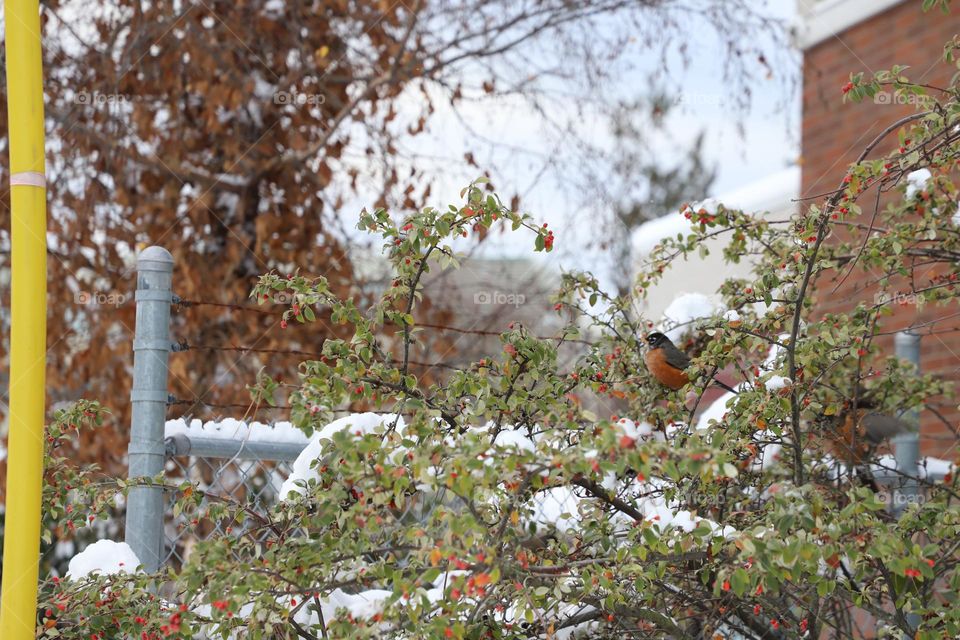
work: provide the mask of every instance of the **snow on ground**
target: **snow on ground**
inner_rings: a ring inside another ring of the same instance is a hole
[[[353,594],[349,594],[338,588],[320,600],[324,620],[329,621],[335,619],[337,610],[345,610],[358,619],[368,619],[383,611],[386,603],[393,595],[392,591],[380,589],[371,589]],[[302,619],[298,618],[298,622],[306,622],[310,624],[316,624],[320,621],[314,612],[301,610]]]
[[[340,589],[335,589],[326,597],[320,598],[323,620],[327,623],[337,618],[338,611],[344,611],[356,620],[369,620],[384,610],[393,592],[380,589],[371,589],[353,594],[347,593]],[[411,595],[412,601],[422,597],[433,603],[443,600],[445,591],[456,577],[467,575],[465,571],[451,571],[440,574],[427,589],[423,589]],[[560,605],[549,617],[553,620],[563,620],[571,616],[592,609],[579,604]],[[496,621],[500,624],[516,623],[524,619],[514,604],[497,614]],[[306,627],[319,624],[320,618],[313,609],[302,608],[295,615],[296,622]],[[582,636],[569,629],[555,635],[558,640],[575,638]],[[476,602],[472,597],[464,596],[462,602]],[[581,631],[591,627],[587,625],[578,625]],[[408,598],[401,598],[402,603],[408,602]]]
[[[725,392],[707,407],[698,417],[694,429],[701,430],[709,429],[712,423],[721,424],[727,412],[735,403],[737,395],[731,392]],[[741,383],[737,388],[738,391],[749,390],[750,386],[749,383]]]
[[[928,169],[925,168],[913,171],[906,176],[907,184],[905,197],[911,199],[926,188],[927,183],[933,175]]]
[[[69,563],[66,577],[77,580],[90,575],[112,575],[120,573],[134,573],[141,562],[125,542],[118,543],[111,540],[99,540],[86,547],[83,551],[72,558]]]
[[[534,441],[529,437],[511,425],[508,425],[498,432],[493,442],[494,446],[504,448],[515,448],[521,451],[533,452],[536,448]],[[484,430],[489,430],[493,423],[491,422],[484,427]]]
[[[297,484],[319,479],[319,475],[314,467],[314,462],[320,457],[323,447],[323,441],[331,439],[335,433],[348,430],[358,436],[366,435],[375,431],[379,428],[389,426],[395,421],[397,430],[403,432],[404,424],[402,417],[390,414],[380,414],[368,412],[360,414],[352,414],[331,422],[312,436],[304,449],[292,465],[292,472],[282,485],[279,494],[282,500],[287,498],[290,493],[303,494],[303,488]]]
[[[325,597],[319,598],[323,620],[328,624],[337,617],[337,612],[344,611],[355,619],[368,620],[383,612],[388,602],[393,595],[392,591],[380,589],[369,589],[356,593],[347,593],[337,587]],[[442,573],[430,584],[430,588],[422,589],[412,596],[412,600],[422,596],[432,603],[443,600],[445,590],[455,577],[467,575],[467,571],[451,571]],[[312,608],[301,608],[295,615],[295,620],[306,627],[318,625],[321,619]],[[402,603],[408,600],[402,597]]]
[[[758,441],[758,455],[752,465],[754,471],[759,472],[763,470],[768,470],[774,466],[779,462],[782,450],[782,445],[777,441],[782,438],[771,431],[765,430],[755,434],[754,439]]]
[[[768,354],[760,368],[764,372],[774,372],[780,370],[784,367],[784,359],[786,355],[784,349],[781,345],[790,338],[790,334],[781,334],[778,338],[781,344],[772,344],[769,350]],[[777,374],[768,377],[765,382],[765,385],[768,390],[774,390],[781,389],[790,383],[790,378]]]
[[[922,479],[928,479],[932,481],[941,481],[945,475],[955,472],[956,466],[952,461],[928,456],[919,459],[918,463],[917,476]],[[872,466],[873,472],[879,475],[884,475],[887,470],[895,470],[898,466],[894,457],[891,453],[886,455],[880,456]]]
[[[165,425],[165,438],[180,434],[184,434],[190,437],[244,441],[262,441],[307,444],[311,441],[303,432],[289,422],[283,421],[272,424],[265,424],[258,422],[248,423],[231,418],[224,418],[219,420],[204,422],[198,419],[193,419],[188,422],[181,418],[167,421]]]
[[[953,473],[955,469],[954,463],[948,460],[941,459],[927,456],[921,459],[919,465],[919,476],[925,478],[942,478],[948,474]]]
[[[673,341],[679,341],[682,336],[692,329],[693,322],[699,319],[712,316],[723,311],[724,307],[715,294],[710,296],[700,293],[685,293],[677,296],[663,312],[663,332]]]
[[[659,432],[654,431],[653,425],[645,421],[635,422],[627,418],[621,418],[616,424],[620,427],[625,435],[638,441],[647,441],[652,439],[660,441],[664,440],[663,434]]]
[[[754,434],[754,439],[759,453],[753,463],[754,470],[769,469],[778,462],[782,447],[777,441],[780,438],[770,431],[762,431]],[[695,426],[696,430],[705,430],[722,424],[728,411],[734,407],[738,394],[727,392],[718,398],[699,415]],[[779,344],[773,344],[770,349],[764,363],[760,365],[761,375],[768,375],[763,385],[771,391],[783,388],[790,379],[778,374],[769,375],[782,367],[783,349]],[[754,386],[749,382],[742,382],[736,388],[738,393],[748,391]],[[779,336],[781,340],[789,336]]]
[[[644,487],[643,493],[650,494],[638,501],[636,505],[646,519],[657,524],[664,533],[672,527],[689,533],[695,529],[701,524],[706,524],[713,532],[726,538],[733,537],[738,533],[736,529],[730,526],[721,527],[714,521],[700,517],[687,510],[677,510],[675,504],[668,503],[662,495],[657,495],[656,489],[665,487],[664,481],[652,480],[640,484]]]

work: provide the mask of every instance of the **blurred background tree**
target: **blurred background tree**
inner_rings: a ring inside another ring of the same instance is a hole
[[[608,187],[613,200],[613,221],[610,240],[616,267],[611,270],[618,295],[627,296],[633,283],[632,234],[644,223],[679,209],[683,203],[705,198],[714,184],[717,173],[704,157],[704,133],[701,129],[685,149],[679,162],[669,165],[660,154],[649,152],[656,147],[656,135],[661,138],[667,134],[665,123],[679,102],[660,90],[633,103],[622,104],[612,112],[611,125],[616,146],[613,161],[613,187]]]
[[[688,22],[695,17],[708,24],[727,52],[734,84],[746,86],[763,56],[743,34],[778,31],[780,26],[759,16],[751,3],[595,0],[581,2],[489,0],[383,2],[378,0],[157,2],[114,0],[96,5],[53,0],[43,3],[49,156],[49,403],[82,397],[101,399],[112,411],[109,427],[79,446],[85,456],[114,471],[125,465],[134,309],[135,255],[146,244],[167,246],[176,259],[175,292],[184,299],[217,303],[176,310],[171,336],[201,350],[171,359],[171,393],[187,402],[176,413],[199,413],[248,400],[245,388],[263,367],[271,375],[290,374],[303,356],[223,350],[232,346],[319,351],[323,340],[339,331],[327,322],[302,331],[280,330],[279,315],[239,312],[228,305],[244,303],[258,274],[305,264],[311,275],[327,276],[337,295],[368,296],[378,285],[371,251],[350,239],[359,202],[401,213],[424,206],[451,164],[418,151],[415,143],[441,107],[451,110],[470,136],[470,109],[494,99],[520,100],[542,115],[543,130],[557,141],[557,152],[543,164],[545,174],[560,163],[591,163],[583,178],[617,172],[623,183],[649,181],[651,209],[673,203],[692,179],[700,192],[709,186],[709,175],[695,170],[697,149],[691,149],[690,164],[666,169],[645,153],[647,112],[615,109],[610,117],[619,139],[617,159],[576,128],[589,108],[610,112],[612,86],[631,61],[625,44],[639,42],[650,56],[685,62]],[[489,174],[480,152],[490,144],[509,148],[512,141],[475,138],[466,148],[453,149],[463,169]],[[617,218],[628,227],[649,214],[628,200],[618,200]],[[0,247],[9,248],[7,197],[0,212]],[[731,94],[748,101],[750,91],[731,86]],[[668,75],[672,65],[657,65],[651,76]],[[437,323],[451,322],[450,311],[438,310]],[[7,270],[9,255],[3,252],[0,268]],[[521,207],[521,193],[515,193],[511,205]],[[547,107],[563,104],[562,117]]]

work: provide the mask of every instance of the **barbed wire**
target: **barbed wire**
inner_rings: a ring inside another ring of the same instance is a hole
[[[261,347],[233,344],[192,343],[183,337],[172,346],[171,352],[180,353],[189,351],[228,352],[240,354],[241,358],[249,354],[289,355],[324,361],[327,357],[321,352],[298,348]],[[241,410],[245,413],[263,411],[290,411],[293,407],[287,404],[281,405],[258,404],[253,402],[214,401],[196,397],[191,399],[169,396],[167,406],[203,407],[207,409],[224,410]],[[278,311],[245,304],[207,300],[187,299],[174,295],[172,305],[184,309],[200,306],[206,306],[271,316],[281,315],[286,309]],[[489,329],[467,328],[437,323],[424,322],[415,324],[416,328],[467,335],[498,337],[504,332]],[[436,369],[459,372],[468,371],[477,364],[471,361],[455,362],[430,362],[409,360],[407,365],[427,370]],[[538,336],[537,339],[591,345],[595,343],[582,339],[566,336]],[[388,353],[384,364],[400,366],[402,362]],[[335,413],[351,413],[352,409],[331,409]]]
[[[417,322],[414,326],[416,328],[426,328],[453,332],[468,335],[495,336],[500,336],[503,332],[499,331],[456,327],[452,326],[438,324]],[[536,338],[540,340],[555,340],[592,346],[597,344],[587,340],[565,336],[543,336],[537,335]]]
[[[238,408],[246,410],[252,409],[289,410],[293,408],[289,405],[256,405],[252,403],[217,403],[205,401],[198,398],[192,399],[182,399],[172,396],[168,396],[167,406],[201,406],[218,409],[234,409]],[[323,412],[345,415],[350,415],[363,411],[363,409],[345,407],[325,408]],[[398,412],[392,409],[383,409],[387,413],[410,417],[415,416],[417,412],[408,410]],[[192,414],[187,414],[183,419],[189,419]],[[220,415],[217,419],[224,418]]]
[[[226,346],[220,345],[198,344],[191,344],[185,339],[181,339],[174,345],[173,352],[200,351],[215,351],[248,353],[261,353],[287,355],[298,355],[312,357],[319,360],[325,357],[320,353],[296,349],[286,349],[268,348],[237,345]]]
[[[436,368],[460,372],[470,370],[466,367],[459,367],[453,364],[438,362],[425,362],[413,360],[409,360],[408,365],[429,369]],[[402,361],[392,360],[391,359],[390,364],[400,366],[402,366]]]
[[[210,306],[238,311],[250,312],[265,315],[281,315],[284,310],[272,310],[254,306],[242,304],[211,301],[193,300],[181,298],[178,296],[174,295],[172,301],[173,306],[185,309],[197,306]]]
[[[244,304],[212,301],[184,299],[174,295],[173,304],[182,308],[188,308],[196,306],[210,306],[266,315],[280,315],[286,310],[271,310]],[[446,331],[467,335],[472,335],[498,337],[505,332],[489,329],[483,329],[467,328],[428,322],[416,322],[413,328]],[[555,340],[592,346],[597,343],[588,340],[566,336],[549,336],[535,335],[538,340]],[[399,328],[399,325],[388,324],[383,325]]]
[[[180,339],[172,348],[172,352],[179,353],[190,351],[212,351],[246,353],[262,353],[284,355],[295,355],[309,357],[320,361],[326,357],[321,353],[296,349],[285,349],[254,347],[239,345],[226,346],[203,344],[192,344],[185,339]],[[426,362],[414,360],[409,360],[410,365],[426,368],[438,368],[456,371],[467,371],[466,367],[458,366],[454,364],[441,362]],[[400,360],[389,359],[388,364],[401,364]]]
[[[240,403],[236,402],[222,403],[211,402],[199,398],[187,399],[177,398],[171,395],[166,402],[168,406],[184,405],[195,406],[202,406],[210,408],[221,409],[266,410],[289,410],[293,407],[289,405],[280,405],[258,404],[252,402]]]

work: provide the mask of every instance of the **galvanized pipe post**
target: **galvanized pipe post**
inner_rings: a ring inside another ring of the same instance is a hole
[[[164,430],[168,397],[167,383],[169,354],[171,349],[169,324],[172,295],[173,258],[167,249],[151,245],[140,254],[137,262],[136,319],[134,342],[134,371],[131,395],[131,433],[128,451],[129,467],[128,479],[153,479],[164,471],[165,460]],[[125,539],[139,558],[145,571],[154,573],[160,565],[163,526],[164,496],[162,487],[142,485],[130,487],[127,502]]]
[[[900,417],[913,428],[909,431],[895,436],[892,440],[894,455],[900,481],[893,494],[893,513],[898,516],[909,503],[916,502],[920,495],[919,486],[917,478],[919,462],[919,410],[912,408]],[[919,374],[920,356],[920,336],[908,331],[903,331],[895,334],[895,353],[897,357],[912,363]]]
[[[919,446],[919,409],[911,408],[900,417],[912,427],[910,431],[895,436],[892,441],[899,481],[892,495],[892,511],[895,516],[899,516],[908,504],[918,502],[921,496],[918,479],[920,457]],[[897,357],[912,363],[916,368],[918,375],[920,370],[920,353],[921,341],[919,335],[906,331],[895,334],[895,353]],[[916,613],[907,614],[907,623],[916,630],[921,621]],[[905,633],[902,640],[909,640],[914,636]]]

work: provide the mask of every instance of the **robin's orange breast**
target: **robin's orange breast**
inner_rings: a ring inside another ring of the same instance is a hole
[[[855,420],[852,412],[846,415],[841,423],[834,429],[828,430],[824,435],[827,441],[830,453],[839,459],[851,464],[862,464],[868,456],[870,451],[870,446],[867,440],[865,430],[859,418]],[[858,413],[862,416],[863,410]]]
[[[684,371],[673,366],[667,362],[666,355],[662,348],[647,350],[644,354],[644,359],[647,366],[652,375],[662,384],[672,389],[679,389],[688,383],[689,379]]]

